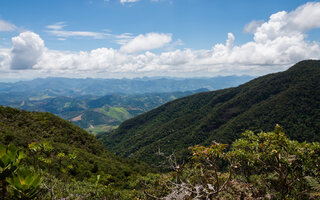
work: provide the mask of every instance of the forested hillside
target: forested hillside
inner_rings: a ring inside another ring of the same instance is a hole
[[[42,170],[41,174],[48,174],[51,176],[45,175],[45,182],[47,188],[54,181],[58,181],[53,189],[57,193],[58,187],[66,195],[72,194],[76,188],[83,187],[87,187],[88,191],[81,191],[87,193],[91,193],[89,186],[94,184],[97,180],[97,176],[99,176],[99,183],[104,189],[107,185],[112,195],[118,190],[123,191],[129,188],[128,183],[129,180],[135,180],[137,176],[145,174],[150,171],[148,167],[137,161],[120,158],[106,151],[102,144],[91,134],[65,120],[48,113],[30,112],[22,111],[7,107],[0,106],[0,143],[5,145],[12,144],[25,151],[27,156],[25,160],[26,164]],[[1,159],[3,159],[3,153],[1,149]],[[76,185],[81,182],[82,186]],[[104,196],[109,196],[105,192]]]
[[[320,141],[320,61],[312,60],[306,60],[298,63],[286,71],[260,77],[238,87],[197,94],[173,101],[151,111],[122,123],[118,129],[113,132],[98,136],[108,149],[122,156],[133,156],[150,163],[158,164],[155,153],[159,149],[166,153],[176,152],[179,156],[186,155],[187,147],[198,144],[207,145],[214,141],[225,143],[230,143],[239,137],[240,133],[246,130],[251,130],[258,132],[262,130],[269,131],[273,129],[276,124],[280,124],[288,133],[290,138],[300,141]]]

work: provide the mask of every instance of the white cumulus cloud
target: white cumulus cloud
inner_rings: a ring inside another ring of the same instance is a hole
[[[0,49],[0,69],[8,69],[11,61],[10,53],[10,49]]]
[[[288,19],[287,26],[285,26],[286,29],[291,30],[298,30],[303,32],[315,28],[320,28],[320,2],[309,2],[297,8],[295,11],[288,13],[287,18]]]
[[[130,40],[120,48],[120,51],[129,53],[133,53],[143,51],[155,49],[160,48],[167,44],[171,42],[172,38],[171,34],[157,33],[148,33],[144,35],[141,34]]]
[[[256,32],[257,28],[262,24],[265,22],[262,20],[253,20],[244,27],[244,32],[248,33],[252,33]]]
[[[12,38],[12,42],[13,46],[11,52],[11,58],[12,56],[11,65],[11,69],[17,70],[30,69],[38,62],[43,53],[45,49],[44,42],[40,37],[40,36],[32,32],[24,32],[19,35],[20,36],[14,37]]]

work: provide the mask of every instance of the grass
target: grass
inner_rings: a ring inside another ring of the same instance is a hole
[[[32,101],[37,101],[42,100],[53,97],[51,96],[48,95],[48,94],[44,94],[46,95],[38,96],[30,97],[29,100]]]
[[[119,121],[123,121],[128,119],[132,117],[130,114],[125,108],[121,107],[109,107],[107,108],[101,108],[97,109],[100,110],[98,111],[106,115]]]
[[[94,134],[94,135],[107,132],[114,129],[118,127],[118,126],[101,125],[100,125],[97,125],[92,128],[87,128],[86,131],[88,131],[90,133]]]

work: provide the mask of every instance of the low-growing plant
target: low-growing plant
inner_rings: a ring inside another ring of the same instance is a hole
[[[16,170],[16,172],[11,176],[6,179],[9,184],[8,188],[12,199],[30,200],[38,198],[37,197],[37,195],[41,190],[40,186],[42,179],[40,174],[32,168],[25,167],[21,167]]]

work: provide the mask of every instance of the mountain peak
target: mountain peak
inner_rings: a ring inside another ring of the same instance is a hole
[[[308,71],[312,71],[314,70],[319,71],[320,69],[320,60],[305,60],[301,61],[297,63],[288,69],[289,72],[297,72]]]

